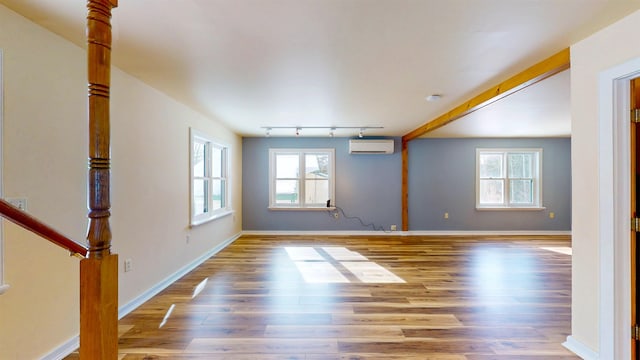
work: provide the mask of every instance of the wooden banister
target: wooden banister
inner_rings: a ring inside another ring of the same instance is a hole
[[[67,250],[74,255],[85,258],[88,251],[87,247],[74,241],[27,213],[15,207],[5,200],[0,199],[0,215],[6,219],[34,233]]]

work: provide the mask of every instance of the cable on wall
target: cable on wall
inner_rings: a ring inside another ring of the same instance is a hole
[[[375,231],[381,231],[387,233],[391,233],[391,230],[387,230],[382,226],[377,226],[374,222],[367,223],[358,216],[351,216],[347,215],[341,207],[333,205],[333,209],[327,211],[330,217],[335,218],[334,215],[336,211],[342,214],[343,218],[350,220],[358,220],[361,225],[366,228],[371,228]]]

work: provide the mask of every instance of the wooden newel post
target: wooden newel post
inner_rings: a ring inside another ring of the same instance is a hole
[[[88,0],[87,5],[88,76],[89,128],[89,164],[88,187],[89,227],[87,237],[89,248],[88,257],[82,260],[80,266],[80,359],[116,359],[118,351],[118,334],[117,330],[118,312],[118,256],[111,253],[111,232],[109,223],[110,211],[110,121],[109,117],[111,50],[111,9],[117,6],[117,0]]]

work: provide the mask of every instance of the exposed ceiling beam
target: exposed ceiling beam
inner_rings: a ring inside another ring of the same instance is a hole
[[[485,91],[448,112],[434,119],[403,136],[402,140],[405,142],[412,140],[462,117],[503,98],[569,68],[570,66],[570,49],[567,48],[550,57],[513,76],[500,84]]]

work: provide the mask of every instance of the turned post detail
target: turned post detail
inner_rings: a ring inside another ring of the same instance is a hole
[[[109,223],[110,211],[110,109],[111,25],[111,10],[117,6],[117,0],[87,0],[88,104],[89,142],[88,205],[89,226],[87,235],[88,249],[88,257],[80,262],[80,359],[116,360],[118,353],[118,256],[111,253],[111,232]]]
[[[109,224],[110,210],[110,120],[109,116],[111,51],[112,38],[110,21],[112,8],[117,6],[117,0],[89,0],[87,4],[88,12],[87,18],[88,66],[89,134],[89,174],[88,183],[89,229],[87,237],[89,245],[89,257],[95,257],[99,258],[110,253],[111,241],[111,232]]]

